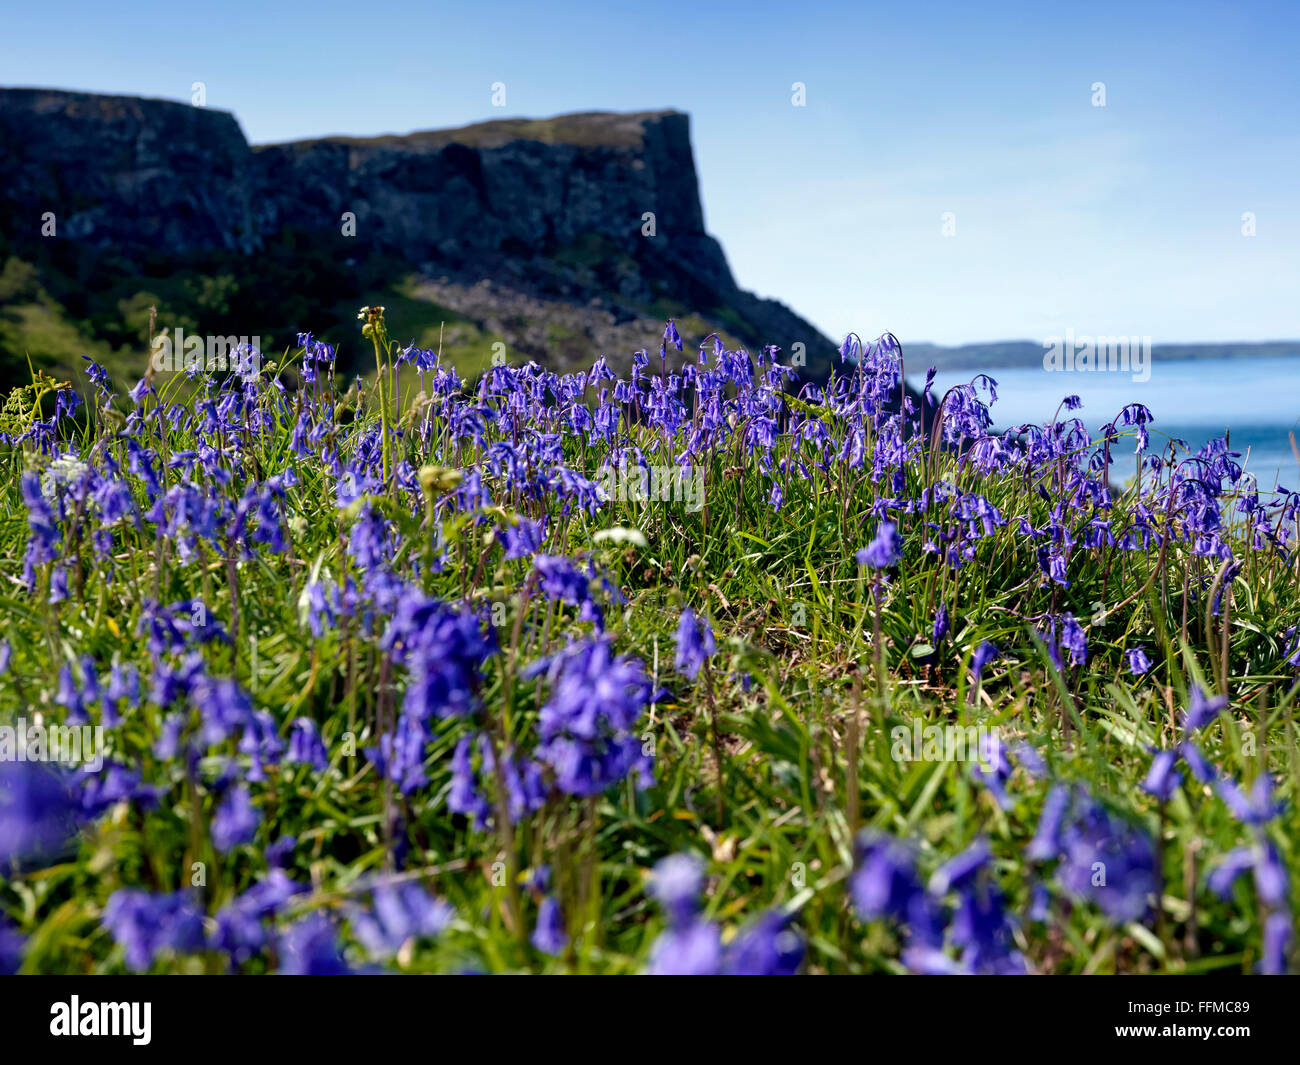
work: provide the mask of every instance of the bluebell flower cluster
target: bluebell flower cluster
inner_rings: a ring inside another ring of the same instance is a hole
[[[993,875],[990,849],[982,840],[938,867],[926,882],[919,871],[917,851],[911,846],[884,834],[867,832],[857,840],[857,864],[849,887],[858,915],[868,921],[886,921],[900,929],[906,940],[901,960],[912,971],[930,974],[980,973],[1011,974],[1028,972],[1028,964],[1014,941],[1017,924]]]
[[[650,887],[669,923],[652,946],[647,971],[650,975],[795,975],[802,964],[805,948],[803,937],[793,926],[793,915],[773,910],[759,915],[748,923],[724,946],[721,927],[701,914],[698,902],[704,886],[704,864],[693,855],[678,853],[661,860],[653,870]]]
[[[1172,685],[1175,662],[1142,617],[1143,595],[1116,606],[1108,575],[1156,572],[1171,553],[1200,567],[1183,590],[1194,622],[1229,624],[1234,578],[1293,557],[1300,492],[1260,492],[1224,438],[1191,453],[1151,450],[1156,419],[1143,404],[1128,404],[1094,435],[1070,395],[1049,423],[991,432],[999,384],[985,374],[936,395],[931,369],[918,404],[904,387],[903,349],[895,337],[846,338],[827,382],[800,384],[776,347],[748,353],[713,335],[686,353],[678,321],[667,322],[658,347],[637,353],[622,376],[604,357],[580,372],[497,364],[469,383],[420,346],[394,347],[388,385],[419,390],[374,410],[374,389],[340,381],[335,345],[305,332],[283,366],[266,368],[247,350],[241,374],[194,373],[186,401],[151,376],[118,397],[105,369],[85,360],[87,411],[67,386],[0,432],[0,449],[12,465],[14,630],[0,640],[0,709],[37,707],[50,723],[102,727],[108,755],[99,774],[0,758],[0,871],[17,876],[72,858],[113,830],[180,833],[233,878],[210,897],[150,868],[128,865],[102,887],[102,922],[128,969],[153,969],[187,953],[219,952],[233,969],[277,965],[285,972],[347,972],[363,960],[389,964],[450,929],[453,913],[403,867],[431,834],[535,842],[580,809],[598,822],[601,801],[643,802],[656,772],[650,723],[667,672],[679,706],[714,697],[714,679],[762,695],[730,635],[726,598],[693,586],[665,601],[697,603],[662,624],[659,648],[627,648],[623,634],[641,559],[585,532],[622,530],[631,506],[601,490],[609,471],[696,470],[708,477],[703,524],[729,521],[712,496],[739,473],[756,479],[755,510],[777,526],[801,500],[847,516],[848,493],[866,492],[860,529],[832,550],[842,571],[826,588],[865,578],[894,605],[909,595],[913,659],[939,677],[970,658],[970,699],[999,697],[1037,663],[1034,632],[1067,691],[1094,673],[1127,671],[1134,687]],[[849,890],[859,915],[902,931],[905,965],[923,972],[1020,972],[1028,968],[988,844],[979,841],[923,878],[919,853],[889,836],[862,838]],[[1228,687],[1190,690],[1178,743],[1154,754],[1142,787],[1162,817],[1189,778],[1216,796],[1243,839],[1210,873],[1209,888],[1228,898],[1249,871],[1261,917],[1261,968],[1281,972],[1294,949],[1278,787],[1265,766],[1245,786],[1210,763]],[[1075,784],[1055,782],[1024,857],[1038,865],[1033,914],[1066,897],[1118,924],[1147,918],[1162,881],[1151,827]],[[702,914],[703,866],[680,854],[657,866],[651,887],[667,919],[649,965],[653,972],[795,972],[805,948],[787,913],[762,913],[730,937]],[[408,879],[366,881],[339,906],[312,899],[282,826],[302,810],[348,837],[348,848]],[[970,777],[1004,814],[1016,807],[1016,770],[1049,777],[1038,753],[988,741]],[[964,592],[994,567],[1014,568],[1024,616],[982,639]],[[544,955],[562,956],[570,945],[564,894],[533,884],[537,918],[518,934]],[[1252,673],[1292,676],[1300,669],[1300,630],[1259,634]],[[281,582],[296,631],[268,631],[264,577]],[[13,933],[0,921],[0,968],[14,968]],[[1130,490],[1116,491],[1121,459],[1138,470]],[[374,808],[337,809],[360,794]],[[672,636],[672,672],[658,657]],[[373,336],[383,309],[366,309]],[[1015,492],[1030,502],[1004,515]],[[121,426],[89,439],[84,427]]]

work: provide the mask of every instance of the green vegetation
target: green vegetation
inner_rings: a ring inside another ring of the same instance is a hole
[[[401,296],[361,315],[380,370],[357,392],[318,342],[243,379],[199,380],[177,413],[168,411],[182,379],[162,376],[132,400],[97,382],[90,417],[37,418],[64,390],[43,379],[12,394],[1,429],[0,557],[10,578],[0,596],[0,715],[101,726],[111,772],[45,779],[32,764],[0,763],[0,923],[24,971],[325,971],[376,964],[403,971],[935,971],[1134,972],[1279,971],[1296,960],[1287,885],[1298,865],[1296,498],[1261,504],[1220,447],[1190,459],[1164,444],[1136,404],[1095,436],[1069,415],[1022,442],[990,438],[982,395],[969,386],[944,396],[932,436],[889,411],[901,385],[892,337],[870,346],[825,395],[786,396],[781,366],[720,347],[696,365],[693,389],[651,357],[617,398],[612,379],[499,366],[470,389],[429,350],[403,355],[388,331],[430,342],[445,316]],[[664,485],[674,472],[699,479],[703,493],[597,494],[642,458]],[[1153,462],[1122,494],[1109,489],[1110,467],[1135,464],[1135,446]],[[699,862],[700,884],[681,866],[655,864],[683,851]]]

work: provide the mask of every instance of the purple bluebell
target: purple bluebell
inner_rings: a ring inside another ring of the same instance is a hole
[[[999,657],[1001,653],[1000,649],[990,641],[984,640],[977,647],[972,657],[971,668],[977,681],[982,679],[984,671],[990,663]]]
[[[206,942],[201,913],[189,895],[184,891],[157,895],[134,889],[122,889],[109,896],[101,921],[122,948],[127,966],[136,971],[148,970],[162,951],[169,950],[180,953],[201,950]]]
[[[1215,720],[1219,714],[1228,704],[1228,697],[1219,695],[1210,696],[1197,684],[1193,684],[1190,693],[1189,705],[1184,720],[1184,728],[1189,733],[1199,731]]]
[[[273,918],[281,912],[294,896],[306,891],[305,886],[293,881],[280,869],[272,868],[264,878],[219,909],[215,915],[217,927],[212,939],[214,945],[224,952],[233,964],[237,966],[262,953],[273,941]]]
[[[86,775],[81,797],[81,808],[86,817],[95,818],[111,807],[121,802],[131,803],[138,810],[148,810],[156,806],[163,789],[157,786],[144,784],[139,773],[115,761],[107,761],[98,772]]]
[[[933,646],[937,647],[948,633],[950,629],[949,617],[946,605],[940,602],[932,628],[931,639]]]
[[[1153,795],[1162,802],[1168,801],[1181,781],[1181,776],[1175,768],[1179,753],[1173,749],[1156,752],[1148,772],[1141,785],[1142,789]]]
[[[453,754],[451,787],[448,796],[448,807],[452,811],[472,818],[476,827],[481,828],[485,826],[491,810],[491,805],[479,786],[472,762],[472,738],[464,735],[458,742]]]
[[[651,948],[647,971],[651,975],[717,975],[722,966],[722,948],[720,930],[711,922],[699,919],[681,926],[670,928],[661,933]]]
[[[1127,665],[1132,675],[1141,675],[1150,670],[1152,664],[1143,648],[1131,648],[1126,653]]]
[[[533,756],[551,769],[555,786],[567,794],[587,796],[601,793],[613,784],[631,776],[640,787],[650,785],[653,758],[644,752],[635,727],[648,705],[653,688],[639,661],[615,655],[607,636],[574,643],[548,662],[551,685],[550,696],[543,705],[539,720],[540,743]]]
[[[1216,784],[1217,792],[1234,817],[1241,823],[1249,825],[1264,825],[1278,817],[1287,807],[1284,801],[1274,799],[1271,776],[1266,772],[1262,772],[1257,775],[1247,795],[1234,780],[1225,776],[1219,777]]]
[[[304,916],[286,929],[278,938],[277,952],[280,960],[279,972],[284,975],[347,975],[350,970],[343,958],[336,927],[326,915],[318,911]]]
[[[294,720],[285,759],[286,763],[307,765],[317,772],[323,772],[328,768],[329,762],[328,755],[315,722],[309,718],[300,717]]]
[[[0,867],[12,862],[43,861],[48,864],[65,852],[76,835],[84,816],[71,774],[59,766],[38,762],[14,761],[12,752],[0,761]]]
[[[868,546],[859,550],[855,556],[859,565],[875,569],[889,568],[897,565],[901,557],[902,543],[896,524],[887,521],[880,523],[875,537]]]
[[[700,858],[685,852],[679,852],[662,859],[654,868],[650,882],[650,890],[673,924],[685,924],[698,913],[699,900],[704,881],[704,868]]]
[[[252,842],[261,821],[261,814],[253,804],[249,790],[240,784],[229,789],[224,799],[217,805],[212,821],[211,830],[213,844],[219,852],[226,853],[237,846]]]
[[[726,947],[721,970],[728,975],[761,976],[795,975],[798,971],[805,953],[804,937],[792,926],[792,916],[776,911],[768,911],[749,921]]]
[[[380,881],[372,888],[370,909],[354,906],[350,910],[350,924],[357,938],[372,957],[382,958],[396,954],[407,942],[434,938],[442,933],[454,917],[454,910],[449,904],[429,894],[423,886],[413,881],[398,882]]]
[[[857,868],[850,878],[849,889],[856,909],[863,918],[871,920],[889,917],[902,921],[909,919],[915,899],[923,890],[915,869],[915,855],[906,845],[884,834],[866,833],[859,838]]]
[[[568,938],[559,904],[554,897],[548,895],[540,902],[535,927],[530,940],[535,949],[544,954],[551,955],[559,955],[568,944]]]
[[[676,633],[675,669],[693,681],[716,650],[714,634],[708,621],[698,618],[689,606],[681,612]]]

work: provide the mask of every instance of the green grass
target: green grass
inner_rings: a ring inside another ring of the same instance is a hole
[[[209,915],[263,876],[265,844],[296,835],[293,873],[312,887],[290,910],[338,912],[365,875],[392,868],[398,841],[405,870],[457,907],[452,928],[398,957],[402,970],[640,972],[663,919],[645,891],[652,863],[675,851],[697,852],[708,864],[706,912],[731,934],[745,918],[773,906],[796,913],[810,973],[902,972],[900,929],[856,915],[847,894],[856,832],[873,829],[916,842],[925,873],[985,837],[1011,912],[1026,915],[1034,885],[1051,872],[1024,859],[1051,780],[1076,782],[1162,839],[1162,893],[1147,924],[1111,925],[1096,907],[1058,891],[1049,923],[1022,920],[1015,942],[1036,971],[1061,973],[1249,971],[1260,956],[1260,925],[1248,884],[1225,902],[1204,889],[1212,862],[1250,838],[1210,788],[1186,782],[1163,807],[1140,788],[1154,748],[1173,746],[1191,682],[1231,693],[1231,708],[1201,736],[1206,756],[1224,772],[1246,781],[1270,771],[1290,808],[1269,831],[1292,875],[1300,865],[1295,808],[1300,789],[1295,690],[1281,633],[1300,619],[1295,560],[1272,551],[1249,556],[1235,579],[1227,637],[1203,604],[1217,566],[1177,545],[1158,570],[1146,554],[1079,556],[1068,592],[1043,581],[1015,526],[1049,519],[1035,485],[1014,477],[983,480],[945,451],[935,456],[944,479],[985,494],[1008,519],[957,571],[921,549],[931,534],[919,520],[904,523],[904,561],[883,587],[877,644],[870,583],[853,556],[873,535],[882,485],[846,469],[789,478],[781,510],[769,506],[770,479],[742,449],[707,454],[708,511],[693,513],[674,503],[614,504],[593,520],[579,510],[561,521],[556,499],[510,500],[477,523],[452,516],[438,522],[448,564],[419,578],[432,595],[493,609],[504,652],[489,661],[481,695],[487,716],[526,736],[546,690],[518,669],[589,626],[526,593],[527,561],[503,559],[493,543],[509,512],[552,517],[547,549],[594,562],[627,599],[606,609],[615,648],[642,658],[655,683],[673,691],[637,729],[656,757],[655,785],[639,793],[627,784],[591,801],[557,801],[513,829],[479,831],[447,809],[451,751],[467,726],[449,721],[427,750],[428,785],[407,798],[392,793],[361,753],[397,697],[374,641],[343,625],[313,638],[300,602],[310,581],[357,576],[344,548],[353,516],[335,507],[333,480],[318,461],[291,454],[292,409],[266,401],[267,430],[242,441],[235,486],[292,466],[300,479],[283,504],[293,549],[233,563],[205,546],[188,559],[149,528],[120,528],[110,564],[93,563],[87,539],[68,600],[51,605],[8,580],[0,597],[13,662],[0,707],[7,717],[51,707],[60,667],[84,656],[147,665],[141,603],[197,599],[239,642],[202,647],[210,669],[235,679],[282,730],[299,715],[318,721],[332,762],[328,773],[272,766],[257,796],[263,815],[257,845],[218,855],[208,837],[216,796],[153,751],[164,709],[146,701],[110,739],[113,752],[170,790],[156,811],[116,805],[60,861],[0,879],[0,906],[27,937],[26,972],[118,971],[123,956],[99,922],[107,896],[126,885],[168,891],[189,886],[195,861],[206,868],[201,904]],[[1048,780],[1015,769],[1004,809],[961,761],[907,761],[892,754],[894,728],[994,726],[1008,745],[1029,743],[1050,767]],[[684,604],[710,616],[719,639],[710,682],[723,760],[718,777],[704,678],[693,684],[673,672],[674,630]],[[549,863],[572,940],[563,955],[547,958],[528,944],[537,899],[504,883],[502,870],[522,870]],[[0,553],[6,574],[19,574],[28,533],[18,473],[48,461],[28,449],[1,450]],[[1066,608],[1089,624],[1089,667],[1057,673],[1021,617]],[[398,292],[384,293],[393,335],[429,346],[448,313]],[[432,533],[421,507],[395,495],[383,505],[401,536],[395,564],[408,568]],[[84,427],[71,446],[128,462],[122,441]],[[408,431],[397,446],[401,459],[453,465]],[[564,462],[594,477],[599,451],[564,438]],[[986,640],[1004,652],[976,686],[968,670],[972,653]],[[158,970],[195,972],[221,967],[219,958],[165,955]],[[1157,664],[1140,679],[1123,669],[1122,652],[1142,644]],[[928,637],[939,603],[949,605],[953,635],[936,650]],[[614,525],[640,529],[646,546],[612,543],[595,535]],[[196,444],[188,426],[152,444],[171,455]],[[209,750],[197,778],[208,782],[233,748]],[[918,495],[928,474],[916,464],[901,494]],[[475,338],[454,361],[481,367]],[[651,430],[633,425],[632,441],[651,448]],[[1111,517],[1120,524],[1134,503],[1124,495]],[[456,452],[466,468],[483,456],[470,446]],[[374,396],[364,395],[362,412],[373,426]],[[273,962],[257,956],[243,968],[260,972]]]

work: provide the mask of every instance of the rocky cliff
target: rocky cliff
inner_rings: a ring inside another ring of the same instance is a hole
[[[527,356],[562,362],[648,346],[667,315],[683,317],[689,341],[715,329],[749,345],[805,346],[810,377],[822,377],[835,345],[786,307],[738,289],[719,243],[705,231],[687,115],[675,112],[572,114],[544,120],[499,120],[458,129],[366,138],[336,137],[251,147],[231,114],[168,101],[38,89],[0,89],[0,223],[14,252],[43,243],[42,228],[53,214],[55,238],[112,255],[117,264],[217,255],[258,260],[294,234],[309,234],[326,253],[349,263],[382,261],[413,297],[453,311],[480,335],[498,336]]]
[[[198,249],[221,248],[250,252],[259,245],[253,211],[259,183],[253,154],[232,114],[159,100],[35,89],[0,89],[0,177],[9,237],[20,243],[41,238],[45,212],[54,213],[57,236],[101,248],[125,251],[146,249],[178,255]]]

